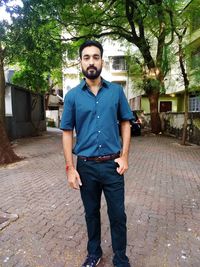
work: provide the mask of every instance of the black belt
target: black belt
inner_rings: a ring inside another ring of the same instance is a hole
[[[113,154],[100,156],[88,157],[83,156],[79,156],[77,157],[86,161],[94,161],[99,162],[111,160],[115,159],[120,157],[120,153],[117,153]]]

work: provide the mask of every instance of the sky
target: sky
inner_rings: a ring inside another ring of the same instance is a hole
[[[9,20],[10,18],[8,13],[6,13],[5,8],[6,7],[0,7],[0,20]]]
[[[8,13],[6,12],[4,4],[3,6],[0,6],[0,21],[5,20],[10,21],[10,17]],[[10,6],[19,5],[22,3],[21,0],[13,0],[10,5]],[[0,4],[2,1],[0,0]]]

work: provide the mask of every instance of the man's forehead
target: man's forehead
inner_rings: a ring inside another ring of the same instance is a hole
[[[82,51],[82,56],[87,55],[93,56],[96,55],[101,55],[100,49],[98,47],[94,46],[87,46],[89,47],[85,47]]]

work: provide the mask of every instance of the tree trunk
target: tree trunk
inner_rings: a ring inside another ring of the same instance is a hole
[[[151,123],[151,129],[152,133],[157,134],[159,134],[161,131],[161,125],[160,118],[158,110],[158,105],[159,93],[151,92],[153,93],[148,94],[149,101],[150,105],[150,109]]]
[[[3,57],[3,51],[1,47],[1,42],[0,44],[0,122],[4,123],[5,121],[5,85],[6,87],[5,82],[4,68]]]
[[[21,160],[21,158],[17,156],[14,152],[12,148],[9,140],[6,133],[4,123],[3,125],[1,121],[0,123],[0,134],[1,132],[0,139],[0,165],[2,164],[6,164],[15,162]]]
[[[10,143],[9,139],[8,139],[5,127],[5,84],[4,67],[3,63],[2,50],[0,45],[0,165],[2,164],[6,164],[14,162],[19,161],[21,158],[16,155],[13,150]]]

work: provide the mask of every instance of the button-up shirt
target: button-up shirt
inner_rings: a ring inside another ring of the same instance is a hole
[[[112,83],[102,79],[101,87],[96,95],[93,94],[87,85],[84,78],[79,85],[72,89],[66,94],[64,102],[64,108],[61,121],[61,130],[73,130],[75,127],[76,133],[76,143],[73,149],[73,153],[80,156],[86,156],[86,157],[107,155],[117,153],[121,150],[121,145],[118,125],[119,121],[127,121],[133,118],[131,111],[122,87],[116,83]]]

